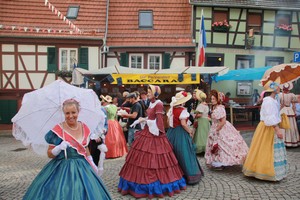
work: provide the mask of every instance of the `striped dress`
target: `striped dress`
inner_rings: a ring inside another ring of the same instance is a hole
[[[260,113],[261,117],[261,121],[258,125],[255,131],[248,154],[245,162],[243,168],[243,172],[245,176],[249,176],[257,178],[262,180],[275,181],[279,181],[287,176],[287,159],[285,145],[283,140],[278,138],[273,127],[281,121],[279,112],[280,106],[278,101],[271,97],[265,97],[262,104]]]

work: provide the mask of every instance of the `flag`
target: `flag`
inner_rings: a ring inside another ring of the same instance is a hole
[[[206,40],[206,36],[204,22],[204,18],[203,11],[202,9],[201,18],[200,27],[199,31],[199,35],[198,50],[199,53],[198,58],[198,66],[200,66],[200,67],[204,64],[205,60],[205,56]]]

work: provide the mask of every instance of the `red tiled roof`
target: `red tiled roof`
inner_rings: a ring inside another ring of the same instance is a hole
[[[196,46],[192,42],[191,19],[192,10],[191,6],[187,0],[154,0],[150,1],[146,0],[132,0],[128,1],[118,0],[114,0],[110,2],[109,10],[107,44],[109,46],[121,47],[142,46],[149,47],[170,46],[187,47]],[[139,30],[139,10],[148,10],[153,11],[153,30]]]
[[[65,16],[67,15],[67,10],[70,5],[76,5],[80,6],[78,16],[76,20],[69,20],[83,32],[81,34],[77,33],[64,21],[58,17],[58,15],[46,6],[44,0],[0,0],[0,37],[10,36],[35,37],[47,37],[56,38],[63,37],[74,38],[72,37],[81,38],[103,38],[105,31],[106,7],[106,0],[48,0],[52,5]],[[71,35],[70,31],[73,31]]]

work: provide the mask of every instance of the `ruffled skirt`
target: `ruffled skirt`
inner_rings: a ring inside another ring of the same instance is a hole
[[[129,152],[126,157],[126,161],[120,172],[120,179],[118,189],[123,195],[130,194],[137,198],[147,197],[145,198],[162,197],[165,195],[173,196],[174,193],[179,193],[181,189],[186,189],[186,183],[183,177],[183,173],[174,154],[170,143],[165,134],[159,133],[162,135],[155,136],[150,133],[147,126],[135,135],[135,139]]]

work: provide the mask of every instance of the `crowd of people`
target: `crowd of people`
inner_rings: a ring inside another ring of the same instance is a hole
[[[162,91],[158,85],[149,85],[146,91],[123,92],[124,99],[101,95],[100,98],[106,119],[103,133],[92,133],[84,123],[77,120],[80,110],[80,103],[73,99],[66,100],[62,107],[65,119],[46,134],[45,139],[49,144],[48,155],[52,160],[45,166],[32,183],[23,199],[81,199],[112,199],[101,178],[103,171],[103,158],[110,159],[126,156],[124,164],[119,174],[118,191],[124,195],[129,194],[136,198],[145,198],[162,197],[166,195],[172,196],[190,185],[198,184],[204,175],[202,166],[200,166],[199,156],[204,156],[206,166],[211,170],[222,170],[227,167],[238,165],[243,166],[242,172],[247,176],[251,176],[262,180],[279,181],[287,176],[286,146],[296,146],[300,145],[297,115],[299,116],[299,104],[296,104],[297,96],[289,92],[293,84],[285,84],[280,88],[278,80],[274,82],[270,81],[264,87],[264,98],[260,98],[256,90],[254,104],[261,100],[260,121],[256,129],[249,149],[240,133],[226,118],[225,106],[228,102],[231,93],[224,94],[212,89],[208,95],[198,88],[191,92],[181,91],[174,94],[170,103],[170,107],[167,111],[159,97]],[[290,129],[282,129],[279,125],[282,113],[286,113],[289,119]],[[168,129],[166,126],[164,118],[167,118]],[[65,159],[65,151],[68,155],[68,159]]]

